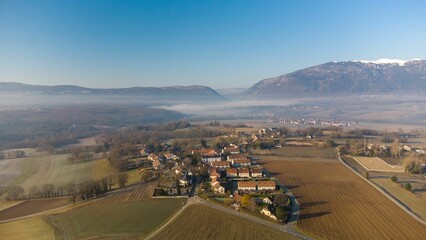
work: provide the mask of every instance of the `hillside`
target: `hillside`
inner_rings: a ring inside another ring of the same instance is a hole
[[[262,80],[247,90],[244,94],[251,96],[256,95],[264,97],[296,97],[350,95],[362,95],[366,94],[370,95],[381,94],[416,94],[424,93],[426,89],[426,60],[413,60],[409,61],[382,59],[377,61],[363,61],[331,62],[299,70],[288,74]]]
[[[154,98],[181,99],[197,98],[208,99],[219,99],[222,97],[216,91],[209,87],[202,86],[198,85],[188,86],[150,87],[142,87],[120,88],[101,89],[97,88],[86,88],[78,86],[68,85],[49,86],[33,85],[11,82],[0,82],[0,94],[3,95],[26,94],[49,95],[75,95],[96,96],[103,95],[126,96],[134,96]]]

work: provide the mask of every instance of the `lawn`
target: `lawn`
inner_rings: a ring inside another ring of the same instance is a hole
[[[203,239],[219,239],[223,240],[230,239],[236,240],[257,239],[297,239],[292,236],[269,227],[252,222],[227,213],[224,213],[203,205],[196,204],[190,206],[176,219],[154,238],[159,240],[166,239],[178,239],[182,240]]]
[[[180,199],[151,199],[138,201],[113,203],[105,202],[101,204],[94,203],[80,207],[64,213],[54,215],[61,223],[68,239],[76,239],[92,237],[102,237],[115,236],[119,235],[123,237],[133,237],[135,236],[142,237],[146,236],[162,224],[181,207],[184,200]]]

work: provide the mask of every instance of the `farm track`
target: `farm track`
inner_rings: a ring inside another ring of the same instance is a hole
[[[286,157],[279,160],[263,157],[261,161],[267,169],[296,195],[301,205],[301,214],[297,226],[303,231],[321,239],[423,239],[426,233],[426,228],[417,222],[392,202],[375,189],[352,172],[339,162],[286,161]]]

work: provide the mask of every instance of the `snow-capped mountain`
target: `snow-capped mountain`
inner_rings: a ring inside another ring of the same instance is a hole
[[[426,61],[417,59],[407,61],[392,59],[382,59],[375,61],[369,61],[359,60],[343,62],[331,62],[299,70],[288,74],[262,80],[250,88],[244,93],[247,95],[259,95],[263,97],[299,97],[341,95],[378,94],[391,94],[396,93],[413,94],[426,93]]]

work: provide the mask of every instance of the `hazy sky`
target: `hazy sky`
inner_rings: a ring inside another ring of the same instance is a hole
[[[248,87],[265,78],[283,74],[306,67],[330,61],[343,61],[357,59],[375,60],[381,58],[411,59],[416,58],[426,59],[426,1],[374,1],[346,0],[326,1],[315,0],[249,1],[162,1],[158,0],[146,1],[57,1],[32,1],[0,0],[0,81],[50,85],[69,84],[93,87],[161,86],[172,85],[206,85],[215,88]]]

